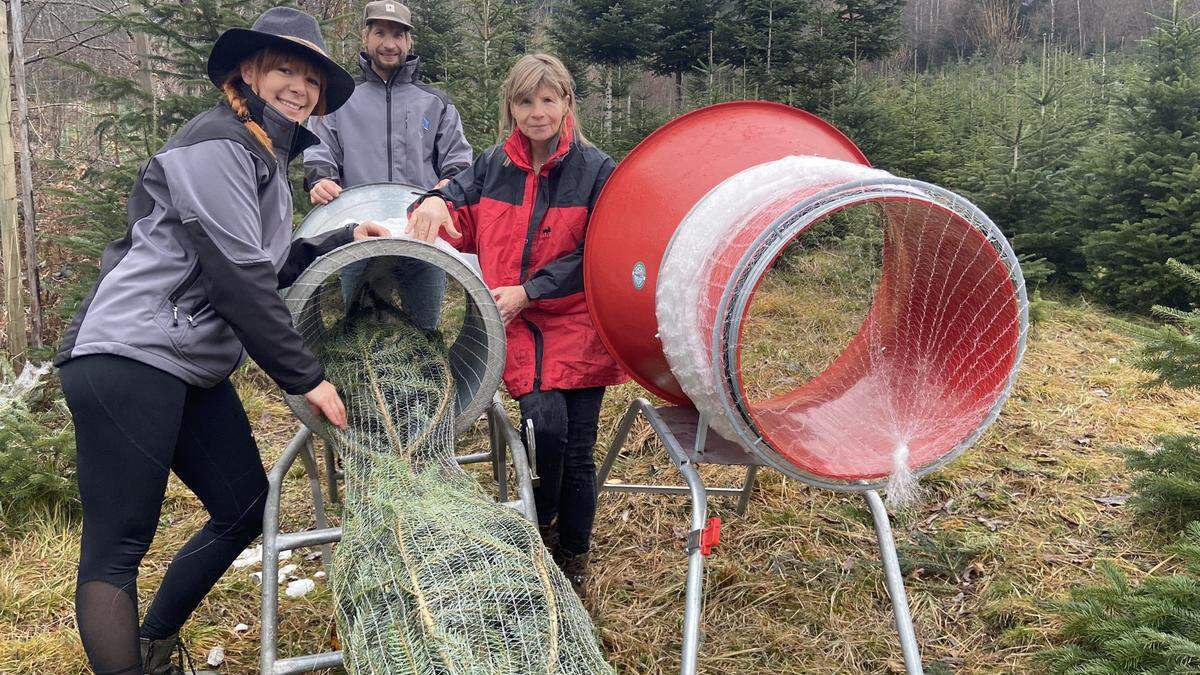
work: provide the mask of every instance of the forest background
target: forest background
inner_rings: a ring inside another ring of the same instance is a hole
[[[1181,308],[1180,321],[1200,302],[1200,285],[1168,260],[1200,265],[1200,0],[678,0],[412,0],[422,77],[447,91],[462,113],[468,137],[477,152],[495,143],[499,83],[516,57],[534,50],[561,55],[577,77],[587,135],[617,160],[662,123],[688,110],[721,101],[754,98],[784,102],[826,117],[851,137],[876,166],[958,191],[978,204],[1012,240],[1034,293],[1038,330],[1026,370],[1062,375],[1018,389],[1015,407],[980,445],[999,448],[993,457],[953,469],[932,490],[933,515],[906,533],[900,548],[915,591],[919,634],[951,637],[929,648],[948,670],[1026,670],[1041,653],[1043,667],[1065,671],[1092,658],[1127,673],[1138,660],[1175,649],[1200,663],[1197,635],[1170,621],[1200,608],[1200,593],[1144,583],[1159,572],[1186,572],[1197,550],[1174,540],[1200,502],[1194,420],[1198,407],[1192,332],[1148,327],[1154,306]],[[262,0],[97,0],[21,3],[33,204],[21,214],[24,228],[36,218],[32,265],[21,269],[24,307],[4,306],[5,328],[17,310],[28,327],[29,349],[2,344],[11,362],[44,360],[95,275],[100,248],[124,232],[124,200],[139,165],[185,121],[217,100],[203,72],[208,48],[224,28],[250,23],[269,3]],[[78,670],[62,610],[36,610],[21,572],[50,575],[56,602],[68,600],[69,572],[50,573],[56,544],[78,532],[71,428],[52,386],[0,412],[0,618],[0,626],[24,633],[21,643],[0,643],[0,672],[38,650]],[[771,661],[774,649],[713,637],[708,654],[735,671],[764,659],[761,672],[887,671],[897,659],[884,636],[855,642],[828,625],[814,639],[834,633],[849,646],[818,661]],[[1106,521],[1094,526],[1071,510],[1065,554],[1039,549],[1062,532],[1041,521],[1027,530],[998,495],[1031,499],[1056,481],[1070,483],[1054,504],[1094,501]],[[353,70],[359,46],[360,1],[318,0],[294,3],[321,18],[332,55]],[[606,648],[631,672],[658,672],[671,660],[670,645],[606,634]],[[1137,330],[1162,348],[1140,364],[1180,390],[1144,390],[1123,356]],[[1007,526],[1039,547],[1036,566],[1001,565],[1005,545],[988,537]],[[1098,587],[1108,606],[1080,591],[1081,604],[1052,606],[1043,598],[1092,581],[1105,558],[1121,569]],[[778,485],[767,483],[758,507],[768,527],[808,527],[805,517],[772,511]],[[260,373],[239,382],[250,409],[281,410]],[[1176,464],[1165,466],[1132,449],[1128,469],[1098,448],[1118,444],[1165,449]],[[924,535],[923,528],[973,499],[980,503],[963,529]],[[948,626],[951,610],[922,619],[922,584],[946,584],[926,606],[957,604],[963,631]],[[715,590],[735,607],[751,582],[726,569]],[[864,580],[844,597],[886,609],[879,585]],[[614,616],[638,606],[618,588],[600,594]],[[1015,477],[1007,492],[982,479],[989,461]],[[58,642],[39,642],[33,616],[64,630]],[[848,558],[812,574],[858,578]],[[296,180],[298,220],[310,206]],[[1090,403],[1050,401],[1069,390]],[[10,370],[0,381],[0,399],[15,379]],[[1145,522],[1134,511],[1172,514]],[[1144,582],[1129,587],[1120,575],[1131,573]],[[671,608],[675,597],[646,592]]]
[[[1197,138],[1197,43],[1194,0],[692,0],[667,4],[633,0],[412,0],[422,77],[446,90],[461,111],[468,138],[478,152],[496,142],[498,86],[511,63],[523,53],[544,49],[562,56],[577,76],[588,135],[618,160],[653,129],[686,110],[726,100],[754,98],[778,101],[817,113],[840,126],[880,168],[954,189],[975,201],[1009,236],[1035,289],[1046,282],[1126,311],[1147,312],[1155,303],[1181,307],[1200,300],[1200,295],[1165,264],[1173,256],[1188,264],[1200,262],[1200,246],[1189,219],[1200,174],[1188,161],[1200,148]],[[138,164],[184,121],[217,100],[203,73],[208,45],[225,27],[249,22],[268,1],[93,2],[27,2],[24,8],[30,145],[39,198],[32,211],[46,210],[50,220],[36,229],[37,268],[23,286],[35,289],[47,325],[33,341],[45,347],[92,280],[95,254],[124,229],[121,202]],[[299,2],[322,20],[333,56],[356,71],[360,23],[358,2]],[[298,218],[311,206],[298,192]]]

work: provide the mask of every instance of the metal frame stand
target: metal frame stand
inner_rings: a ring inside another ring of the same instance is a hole
[[[279,586],[277,582],[280,552],[319,545],[324,564],[328,566],[333,543],[341,540],[341,527],[329,527],[324,505],[311,431],[302,425],[269,473],[269,490],[264,512],[263,533],[262,588],[260,651],[260,673],[272,675],[299,673],[341,666],[342,654],[338,651],[279,659],[277,655]],[[491,461],[501,503],[515,509],[532,522],[537,523],[533,494],[533,487],[537,478],[532,468],[536,460],[510,422],[497,396],[486,410],[489,426],[490,452],[456,456],[459,465]],[[301,460],[307,474],[315,513],[316,529],[294,533],[280,532],[280,512],[283,481],[298,456]],[[341,476],[332,452],[326,443],[325,461],[331,500],[337,501],[337,478]],[[511,458],[517,499],[509,500],[507,461]]]
[[[701,641],[700,624],[703,605],[703,561],[718,541],[719,519],[707,519],[708,496],[738,496],[736,514],[744,516],[761,462],[738,445],[715,435],[707,434],[708,424],[695,410],[673,406],[656,408],[645,398],[637,398],[628,407],[598,472],[597,491],[690,495],[691,505],[691,526],[687,542],[688,564],[680,674],[694,675]],[[646,419],[665,447],[672,461],[684,479],[687,486],[647,484],[608,483],[607,478],[623,448],[634,422],[639,415]],[[872,515],[907,675],[923,675],[923,670],[886,506],[876,491],[868,490],[863,493]],[[746,478],[741,488],[708,488],[704,484],[695,466],[702,463],[747,467]]]

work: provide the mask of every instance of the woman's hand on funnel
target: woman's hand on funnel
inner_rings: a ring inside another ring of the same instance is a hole
[[[344,429],[346,425],[346,412],[345,407],[334,385],[328,381],[322,381],[318,386],[308,392],[304,396],[313,414],[318,417],[322,417],[339,429]]]
[[[353,239],[356,241],[372,237],[387,237],[391,236],[390,231],[384,226],[369,220],[365,220],[356,227],[353,232]]]
[[[491,290],[492,295],[495,300],[500,311],[502,320],[504,324],[508,323],[530,304],[529,298],[522,285],[499,287]]]
[[[406,233],[416,239],[432,244],[443,228],[452,237],[457,238],[462,235],[455,227],[445,199],[435,196],[429,196],[412,212],[409,218]]]

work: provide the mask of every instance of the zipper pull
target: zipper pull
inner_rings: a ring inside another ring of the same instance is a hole
[[[195,324],[194,317],[190,314],[186,316],[186,320],[190,327],[195,327]]]
[[[179,309],[177,305],[172,305],[172,313],[173,321],[172,326],[177,328],[178,324],[178,315]]]

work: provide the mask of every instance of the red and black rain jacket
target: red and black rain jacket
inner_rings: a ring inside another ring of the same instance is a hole
[[[585,304],[582,267],[583,247],[588,219],[602,188],[615,167],[615,161],[597,148],[574,140],[572,118],[566,118],[556,151],[535,175],[529,139],[516,129],[505,142],[481,154],[470,168],[458,173],[447,185],[432,193],[446,198],[461,238],[442,236],[461,251],[477,254],[485,283],[491,288],[522,285],[532,302],[506,326],[507,352],[504,380],[510,395],[518,397],[535,390],[574,389],[617,384],[627,379],[598,336]]]

